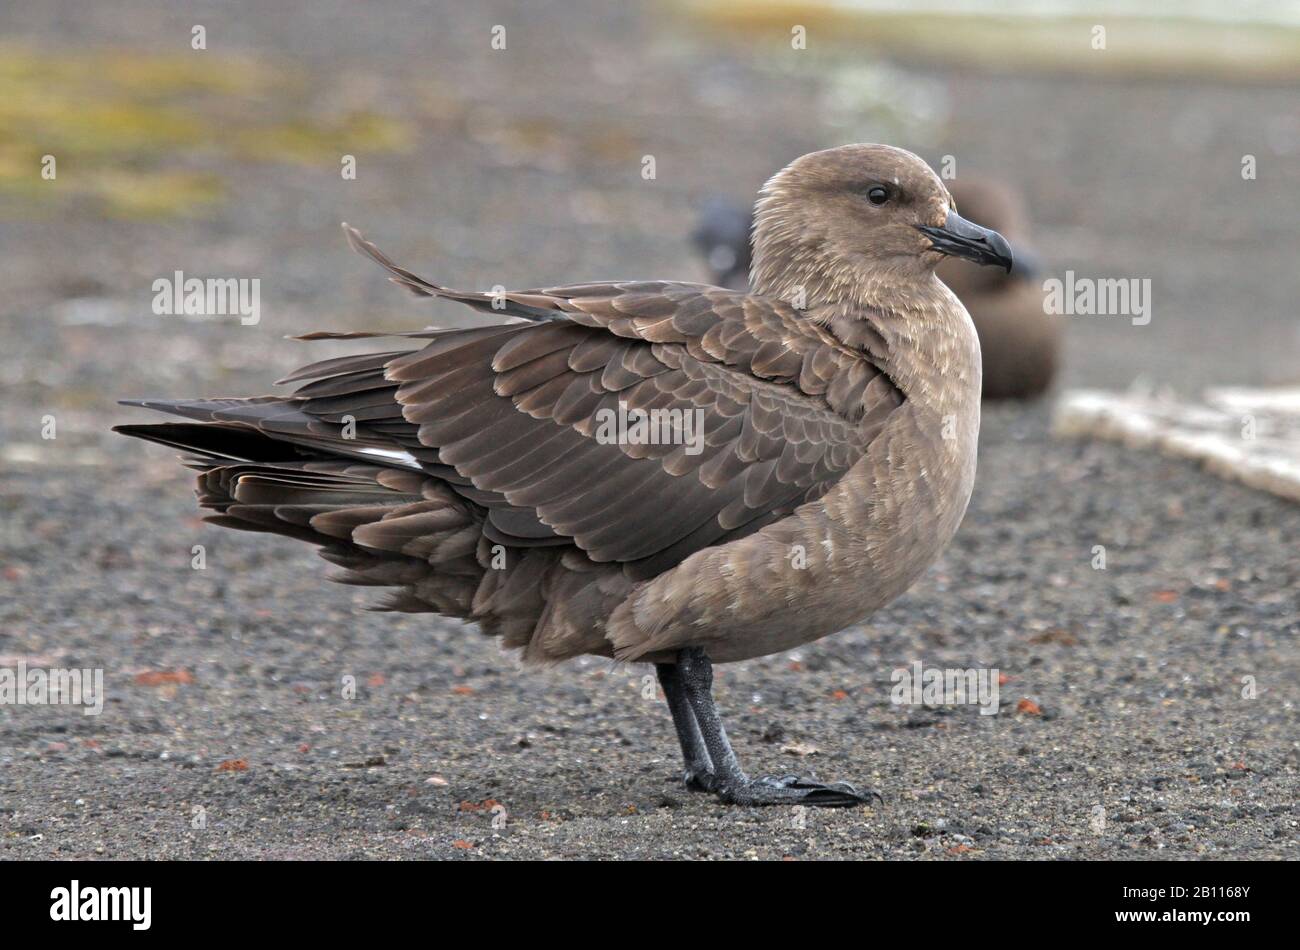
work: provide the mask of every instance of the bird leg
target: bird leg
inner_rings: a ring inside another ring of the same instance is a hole
[[[713,766],[683,684],[679,665],[675,663],[656,664],[656,671],[668,705],[682,750],[685,764],[684,780],[687,787],[694,791],[714,791]]]
[[[674,672],[665,672],[660,665],[660,674],[687,762],[688,785],[693,774],[692,762],[700,763],[699,746],[701,739],[712,767],[707,782],[698,783],[728,804],[749,805],[797,804],[817,806],[850,806],[868,802],[875,792],[860,793],[851,785],[841,782],[828,784],[797,776],[749,778],[740,766],[728,739],[712,698],[712,665],[703,647],[680,650]],[[680,700],[683,693],[686,701],[685,708]],[[693,715],[686,721],[687,712]]]

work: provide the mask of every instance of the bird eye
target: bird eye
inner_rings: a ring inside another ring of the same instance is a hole
[[[867,192],[867,196],[870,202],[874,205],[882,205],[887,202],[889,195],[888,190],[883,186],[876,185],[870,188]]]

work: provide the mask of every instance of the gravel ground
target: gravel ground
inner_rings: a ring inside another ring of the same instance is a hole
[[[1014,180],[1027,192],[1043,254],[1056,271],[1153,279],[1153,322],[1078,317],[1069,326],[1065,385],[1123,386],[1140,376],[1187,393],[1212,382],[1294,382],[1299,350],[1294,224],[1300,211],[1294,88],[955,73],[920,64],[887,67],[883,83],[911,82],[947,109],[941,123],[874,107],[846,120],[829,90],[856,64],[845,51],[810,49],[794,64],[770,41],[716,38],[654,7],[502,4],[429,13],[416,5],[229,4],[221,15],[127,3],[112,10],[53,2],[2,8],[5,39],[65,59],[107,42],[151,58],[188,45],[190,24],[209,19],[209,56],[230,49],[293,74],[249,95],[248,115],[226,115],[185,89],[168,101],[201,122],[200,142],[175,161],[220,177],[222,199],[179,217],[124,217],[85,197],[31,199],[0,190],[0,333],[0,663],[104,668],[108,701],[97,718],[67,707],[0,707],[0,858],[222,858],[1293,858],[1297,848],[1300,507],[1214,479],[1184,462],[1049,438],[1050,405],[986,408],[976,495],[955,543],[922,583],[867,624],[794,653],[720,668],[716,694],[751,772],[811,771],[880,788],[884,804],[842,811],[737,810],[682,790],[668,712],[646,687],[649,669],[594,660],[527,672],[472,628],[438,618],[361,612],[371,594],[323,582],[324,563],[300,544],[202,526],[173,453],[109,435],[107,426],[141,417],[112,403],[121,396],[253,393],[303,361],[345,348],[281,340],[303,329],[422,325],[434,317],[346,250],[336,223],[353,221],[402,262],[456,286],[532,285],[599,276],[702,276],[686,242],[694,206],[711,191],[743,196],[796,153],[856,138],[886,139]],[[337,153],[321,162],[222,151],[251,121],[330,120],[341,100],[399,123],[401,147],[360,156],[356,181],[340,180]],[[188,274],[262,276],[262,323],[152,316],[151,281],[180,268]],[[997,667],[1005,676],[1001,713],[890,705],[890,671],[918,660],[933,667]],[[508,51],[490,51],[488,28],[507,24]],[[1259,156],[1259,180],[1240,180],[1243,153]],[[94,159],[150,168],[147,155]],[[206,570],[191,569],[192,545],[206,546]],[[656,180],[639,175],[644,154],[656,156]],[[41,440],[44,416],[56,418],[57,439]],[[1106,571],[1093,569],[1094,545],[1106,547]]]

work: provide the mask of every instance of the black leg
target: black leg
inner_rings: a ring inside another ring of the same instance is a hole
[[[675,664],[656,664],[656,671],[668,705],[683,754],[685,769],[684,779],[688,788],[699,791],[713,791],[713,766],[681,680],[679,666]]]
[[[744,773],[732,749],[712,698],[712,664],[703,648],[688,648],[679,653],[676,675],[687,698],[698,729],[713,765],[714,790],[724,802],[745,805],[795,804],[822,806],[849,806],[865,803],[879,794],[874,792],[860,793],[848,783],[823,783],[797,776],[751,779]]]

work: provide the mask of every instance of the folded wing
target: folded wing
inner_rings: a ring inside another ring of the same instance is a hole
[[[259,530],[284,513],[287,534],[302,536],[327,523],[334,543],[353,515],[325,518],[334,499],[336,512],[382,505],[352,483],[377,479],[408,514],[356,522],[366,549],[403,552],[420,551],[419,526],[464,517],[484,545],[523,551],[556,548],[555,556],[618,567],[630,581],[656,576],[701,549],[757,530],[826,492],[862,455],[904,397],[885,373],[783,302],[702,285],[670,282],[613,282],[493,294],[464,293],[429,283],[393,263],[350,228],[352,244],[389,270],[393,280],[418,295],[453,299],[512,322],[472,329],[421,331],[397,336],[427,340],[422,347],[336,358],[312,364],[282,381],[300,384],[289,397],[139,403],[207,423],[125,427],[130,434],[181,447],[208,459],[207,489],[213,498],[247,478],[243,498],[272,497],[277,503],[256,509]],[[253,513],[253,506],[220,504],[222,523]],[[375,476],[386,469],[420,475],[414,482]],[[269,457],[267,440],[285,446],[282,460]],[[320,460],[346,460],[351,466],[319,468]],[[309,339],[370,336],[321,333]]]

